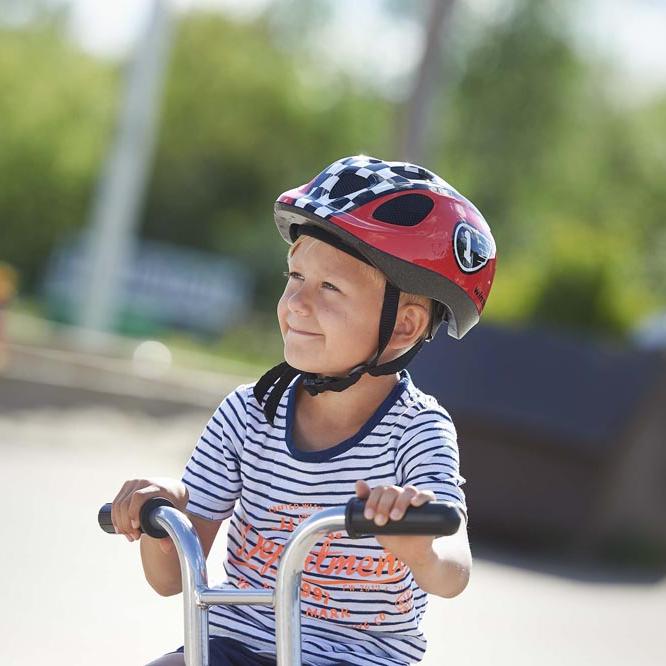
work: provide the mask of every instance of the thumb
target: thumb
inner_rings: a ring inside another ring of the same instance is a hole
[[[370,488],[368,484],[363,480],[357,480],[355,486],[357,498],[358,497],[362,499],[366,499],[370,494]]]
[[[158,544],[163,553],[166,554],[170,553],[175,547],[173,542],[170,537],[166,537],[158,540]]]

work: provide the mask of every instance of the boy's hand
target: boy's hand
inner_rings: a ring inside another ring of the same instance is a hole
[[[371,489],[365,481],[359,479],[356,483],[356,493],[359,498],[366,499],[364,517],[369,520],[373,520],[377,526],[384,526],[389,520],[398,521],[403,518],[408,507],[418,507],[436,499],[433,491],[420,491],[414,486],[399,487],[395,486],[379,486]],[[384,535],[375,537],[381,545],[412,568],[423,564],[435,556],[432,546],[435,536],[409,535],[400,536],[390,535]]]
[[[163,497],[171,501],[175,507],[184,512],[189,498],[187,489],[182,482],[171,478],[160,477],[151,479],[135,479],[126,481],[121,488],[112,504],[111,516],[112,522],[117,533],[125,535],[130,542],[138,540],[141,534],[139,530],[139,517],[141,508],[146,501],[153,497]],[[166,554],[173,550],[174,545],[169,537],[157,540],[161,550]]]

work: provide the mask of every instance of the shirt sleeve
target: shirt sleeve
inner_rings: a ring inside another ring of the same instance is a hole
[[[213,414],[206,425],[185,467],[182,480],[189,492],[189,500],[186,510],[191,513],[210,520],[222,520],[230,516],[241,490],[240,461],[246,426],[246,417],[245,386],[241,386],[227,396]]]
[[[458,507],[467,519],[467,508],[462,486],[465,482],[459,471],[459,455],[456,428],[445,409],[439,406],[416,413],[404,431],[399,444],[396,457],[396,474],[399,486],[413,485],[420,490],[432,490],[437,500],[452,503]]]

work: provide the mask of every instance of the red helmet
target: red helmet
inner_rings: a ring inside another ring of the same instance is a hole
[[[297,238],[299,226],[304,224],[317,226],[332,234],[362,255],[385,275],[388,281],[402,291],[426,296],[441,304],[440,318],[447,322],[449,335],[460,340],[477,322],[489,295],[495,271],[496,247],[490,228],[476,207],[446,182],[427,169],[405,162],[388,162],[362,155],[340,159],[333,163],[307,184],[283,193],[275,202],[275,220],[282,237],[290,244]]]

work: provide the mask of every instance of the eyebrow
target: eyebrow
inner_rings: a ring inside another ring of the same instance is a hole
[[[330,269],[323,273],[328,276],[330,280],[335,282],[339,281],[348,284],[354,284],[357,282],[350,278],[345,276],[345,274],[341,272],[337,272]],[[293,256],[287,258],[288,267],[295,270],[296,267],[301,268],[303,267],[297,263],[297,259]]]

